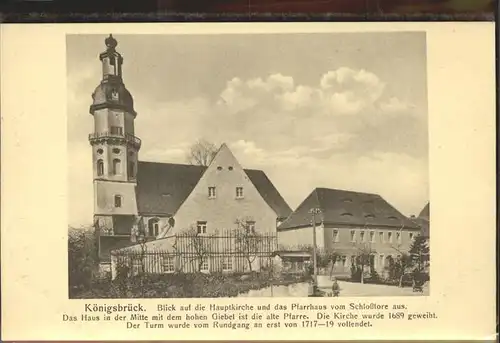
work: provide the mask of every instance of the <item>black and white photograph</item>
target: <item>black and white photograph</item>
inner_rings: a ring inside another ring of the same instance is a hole
[[[430,292],[430,223],[427,44],[425,31],[221,34],[123,34],[111,32],[66,35],[68,232],[68,295],[70,299],[309,297],[429,296]]]

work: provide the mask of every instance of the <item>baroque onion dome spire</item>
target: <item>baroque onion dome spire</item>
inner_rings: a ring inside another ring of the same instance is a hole
[[[120,53],[116,51],[118,43],[111,33],[104,41],[106,50],[98,56],[102,64],[102,79],[99,85],[97,86],[92,95],[93,102],[90,108],[91,115],[97,110],[105,108],[123,110],[136,116],[133,99],[130,93],[126,88],[123,82],[122,72],[123,58]]]

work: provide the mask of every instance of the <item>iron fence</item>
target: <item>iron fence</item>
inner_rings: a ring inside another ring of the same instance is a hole
[[[218,272],[227,273],[259,271],[270,266],[272,256],[277,248],[277,236],[273,233],[250,233],[243,231],[227,231],[212,235],[182,233],[159,240],[144,243],[111,252],[112,272],[113,279],[120,273],[125,273],[130,276],[142,273],[153,274],[160,274],[182,272],[187,273],[198,272],[211,273]]]

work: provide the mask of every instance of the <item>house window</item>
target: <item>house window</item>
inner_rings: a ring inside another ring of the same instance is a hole
[[[204,272],[208,272],[209,270],[209,263],[208,259],[205,258],[202,262],[200,269],[200,271]]]
[[[208,187],[208,197],[211,198],[216,198],[216,187]]]
[[[392,232],[388,232],[388,240],[390,244],[391,242],[392,244],[393,240]]]
[[[363,242],[365,242],[365,231],[361,231],[360,234],[360,240]]]
[[[346,256],[342,256],[341,259],[342,266],[345,267],[347,258]]]
[[[222,267],[223,271],[232,271],[233,267],[232,258],[230,257],[224,257]]]
[[[120,208],[122,205],[122,197],[119,195],[115,195],[114,198],[114,204],[116,208]]]
[[[337,230],[333,230],[333,242],[339,242],[339,231]]]
[[[381,244],[382,242],[383,244],[385,240],[384,239],[384,232],[379,232],[379,236]]]
[[[351,242],[355,242],[356,240],[355,230],[351,230],[350,232],[351,238]]]
[[[377,264],[381,267],[383,267],[385,265],[384,260],[384,256],[382,253],[379,257],[379,264]]]
[[[255,221],[246,221],[246,229],[250,232],[255,232]]]
[[[401,243],[401,233],[399,232],[396,233],[396,238],[398,243]]]
[[[205,221],[198,221],[197,224],[197,233],[200,234],[205,234],[207,231],[207,222]]]
[[[121,161],[118,159],[113,159],[113,174],[116,175],[120,174],[121,170]]]
[[[236,187],[236,198],[240,199],[243,198],[243,187]]]
[[[175,271],[175,267],[174,260],[173,256],[163,256],[163,269],[165,273],[171,273]]]
[[[374,231],[370,231],[370,241],[371,243],[375,243],[375,233]]]
[[[410,240],[413,240],[414,234],[410,232],[409,235]]]
[[[135,163],[133,162],[129,162],[128,165],[128,171],[129,177],[133,178],[134,176],[135,178]]]
[[[150,218],[148,222],[148,230],[149,236],[154,236],[154,237],[158,236],[159,232],[159,219],[157,218]]]
[[[97,162],[97,174],[98,176],[102,176],[104,173],[104,164],[103,160],[99,159]]]
[[[116,135],[124,136],[123,135],[123,128],[121,127],[115,126],[111,126],[111,134]]]

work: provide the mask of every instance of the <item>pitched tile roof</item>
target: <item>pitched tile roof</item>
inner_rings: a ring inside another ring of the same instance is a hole
[[[137,198],[138,212],[141,214],[160,214],[171,215],[175,214],[182,204],[192,191],[200,179],[207,167],[202,166],[178,164],[167,163],[145,162],[140,161],[138,164],[137,181]],[[263,171],[246,169],[244,170],[263,198],[276,213],[279,218],[286,218],[292,211],[286,202]]]
[[[322,221],[326,224],[335,225],[376,226],[384,226],[401,228],[404,223],[405,228],[418,228],[418,226],[402,214],[379,195],[342,190],[322,188],[316,188],[282,224],[278,228],[278,230],[283,230],[309,226],[311,222],[312,218],[309,212],[310,208],[320,208],[322,213],[316,217],[316,224],[320,224]]]

